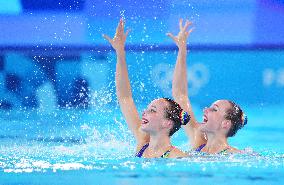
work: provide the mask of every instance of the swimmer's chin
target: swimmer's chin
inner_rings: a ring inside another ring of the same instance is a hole
[[[202,122],[198,122],[198,124],[206,124],[203,120]]]
[[[140,131],[147,134],[148,132],[145,128],[144,129],[142,124],[139,129],[139,131]]]

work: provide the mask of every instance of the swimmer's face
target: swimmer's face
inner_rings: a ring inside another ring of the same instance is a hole
[[[169,130],[170,128],[168,124],[169,120],[165,118],[165,111],[168,105],[168,103],[163,99],[155,99],[149,104],[146,110],[145,109],[142,115],[142,119],[141,130],[147,133],[152,134],[150,133],[154,134],[164,129],[168,129]]]
[[[225,119],[226,113],[226,112],[230,106],[229,102],[226,100],[219,100],[215,102],[208,108],[205,108],[203,112],[204,112],[203,117],[203,123],[201,126],[201,131],[208,133],[217,133],[221,131],[225,133],[230,127],[227,122],[228,120]]]

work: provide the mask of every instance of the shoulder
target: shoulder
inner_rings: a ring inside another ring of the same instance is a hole
[[[189,156],[188,155],[188,154],[179,149],[175,147],[171,150],[169,157],[170,158],[181,158]]]
[[[225,151],[228,153],[240,153],[241,155],[242,152],[243,151],[236,148],[232,147],[229,148]]]
[[[228,149],[229,154],[230,153],[241,154],[247,155],[260,156],[260,154],[254,151],[250,148],[246,148],[241,150],[236,148],[230,147],[232,148]]]
[[[140,152],[144,147],[147,147],[148,142],[138,142],[136,146],[136,153]]]
[[[201,151],[206,145],[206,143],[204,143],[200,142],[199,145],[198,145],[191,150],[193,151],[198,152],[202,152]],[[203,144],[200,144],[201,143]]]
[[[146,133],[140,130],[140,129],[139,127],[137,134],[137,147],[141,146],[140,147],[145,145],[145,144],[150,142],[150,138],[149,134]]]

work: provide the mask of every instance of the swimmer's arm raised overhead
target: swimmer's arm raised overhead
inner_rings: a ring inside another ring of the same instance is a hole
[[[177,36],[172,35],[174,34],[168,33],[167,35],[172,38],[174,42],[175,42],[179,49],[173,77],[172,91],[175,101],[181,105],[181,107],[189,113],[191,117],[189,124],[183,126],[190,141],[193,148],[197,148],[202,144],[206,143],[204,136],[204,134],[199,131],[199,126],[193,112],[190,101],[188,97],[188,93],[187,70],[186,60],[187,52],[187,39],[190,34],[193,30],[192,27],[188,32],[187,30],[192,23],[186,19],[185,25],[183,27],[183,21],[181,18],[179,22],[180,31]]]
[[[104,38],[109,41],[112,46],[115,50],[117,55],[116,74],[115,76],[116,88],[116,92],[120,106],[122,112],[130,129],[134,135],[137,142],[137,150],[139,150],[145,143],[149,142],[149,138],[146,134],[142,133],[139,129],[141,124],[141,120],[139,116],[138,112],[133,100],[130,83],[128,75],[125,53],[125,46],[126,38],[129,32],[129,29],[124,34],[124,21],[121,19],[117,27],[115,36],[112,40],[108,35],[103,35]]]

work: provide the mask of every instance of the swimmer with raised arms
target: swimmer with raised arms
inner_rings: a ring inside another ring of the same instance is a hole
[[[170,33],[168,35],[175,43],[179,48],[178,55],[174,71],[173,82],[173,87],[172,91],[174,99],[182,108],[190,114],[191,118],[188,125],[183,126],[190,141],[192,148],[194,148],[196,152],[202,152],[212,154],[239,153],[243,152],[231,146],[228,144],[228,137],[233,137],[239,129],[243,128],[247,121],[245,114],[239,106],[230,100],[216,100],[210,107],[203,110],[203,120],[201,124],[196,121],[189,97],[188,96],[187,68],[186,64],[187,48],[187,39],[192,31],[192,29],[187,31],[189,27],[192,23],[186,19],[184,26],[183,25],[183,20],[180,18],[179,24],[180,30],[177,37]]]
[[[133,100],[125,56],[125,46],[126,38],[130,30],[124,31],[124,21],[121,19],[117,27],[115,35],[113,39],[106,35],[102,35],[112,46],[116,50],[117,59],[115,80],[116,84],[116,92],[120,107],[123,115],[129,128],[133,133],[137,143],[136,150],[136,157],[153,158],[178,158],[187,156],[188,155],[171,144],[170,138],[182,125],[186,125],[190,118],[187,112],[183,111],[179,105],[173,100],[166,98],[154,99],[149,105],[142,115],[142,119],[140,118],[136,107]]]

